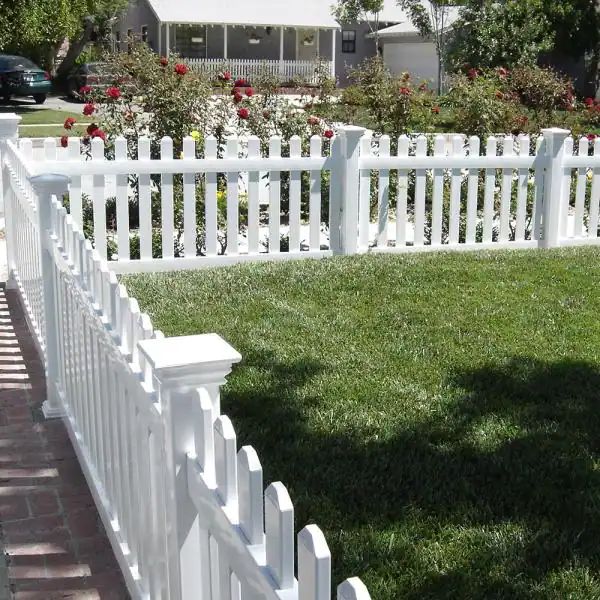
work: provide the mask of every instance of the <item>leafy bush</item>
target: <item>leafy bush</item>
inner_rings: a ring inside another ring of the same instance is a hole
[[[349,71],[353,86],[344,98],[360,104],[366,111],[377,134],[389,134],[394,137],[413,131],[426,131],[431,129],[432,113],[436,104],[433,92],[423,83],[416,85],[408,72],[398,77],[391,74],[380,57],[367,59],[356,69]]]

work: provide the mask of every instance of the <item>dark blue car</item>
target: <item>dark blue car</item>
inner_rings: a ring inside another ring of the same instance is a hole
[[[4,55],[0,55],[0,97],[4,103],[9,102],[12,96],[32,96],[37,104],[43,104],[52,88],[51,78],[49,74],[28,59],[20,56]]]

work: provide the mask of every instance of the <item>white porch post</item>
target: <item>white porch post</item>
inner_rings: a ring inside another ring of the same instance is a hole
[[[279,73],[280,77],[284,77],[284,29],[283,25],[280,29],[280,48],[279,69]]]
[[[336,37],[337,31],[336,29],[332,29],[332,42],[331,47],[332,45],[331,66],[331,75],[334,79],[335,77],[335,73],[336,73],[335,69],[336,57]]]
[[[166,57],[169,58],[170,56],[170,23],[166,23]]]
[[[223,27],[224,36],[223,39],[223,57],[224,59],[228,59],[228,28],[227,24],[224,24]]]

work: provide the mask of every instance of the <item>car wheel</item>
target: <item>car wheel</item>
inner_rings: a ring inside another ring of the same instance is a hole
[[[9,95],[2,95],[2,102],[3,104],[7,104],[10,102],[11,96]]]
[[[36,104],[44,104],[44,103],[46,100],[46,94],[34,94],[33,97]]]

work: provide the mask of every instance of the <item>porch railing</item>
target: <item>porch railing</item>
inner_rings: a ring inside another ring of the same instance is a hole
[[[196,58],[189,58],[185,61],[196,70],[208,73],[214,76],[223,71],[227,70],[231,72],[234,78],[244,77],[250,80],[263,73],[271,76],[278,77],[281,83],[289,83],[297,81],[310,84],[316,84],[318,80],[317,70],[319,65],[317,61],[305,60],[285,60],[233,59],[211,58],[200,59]],[[332,65],[331,61],[321,61],[321,65],[331,73]]]

